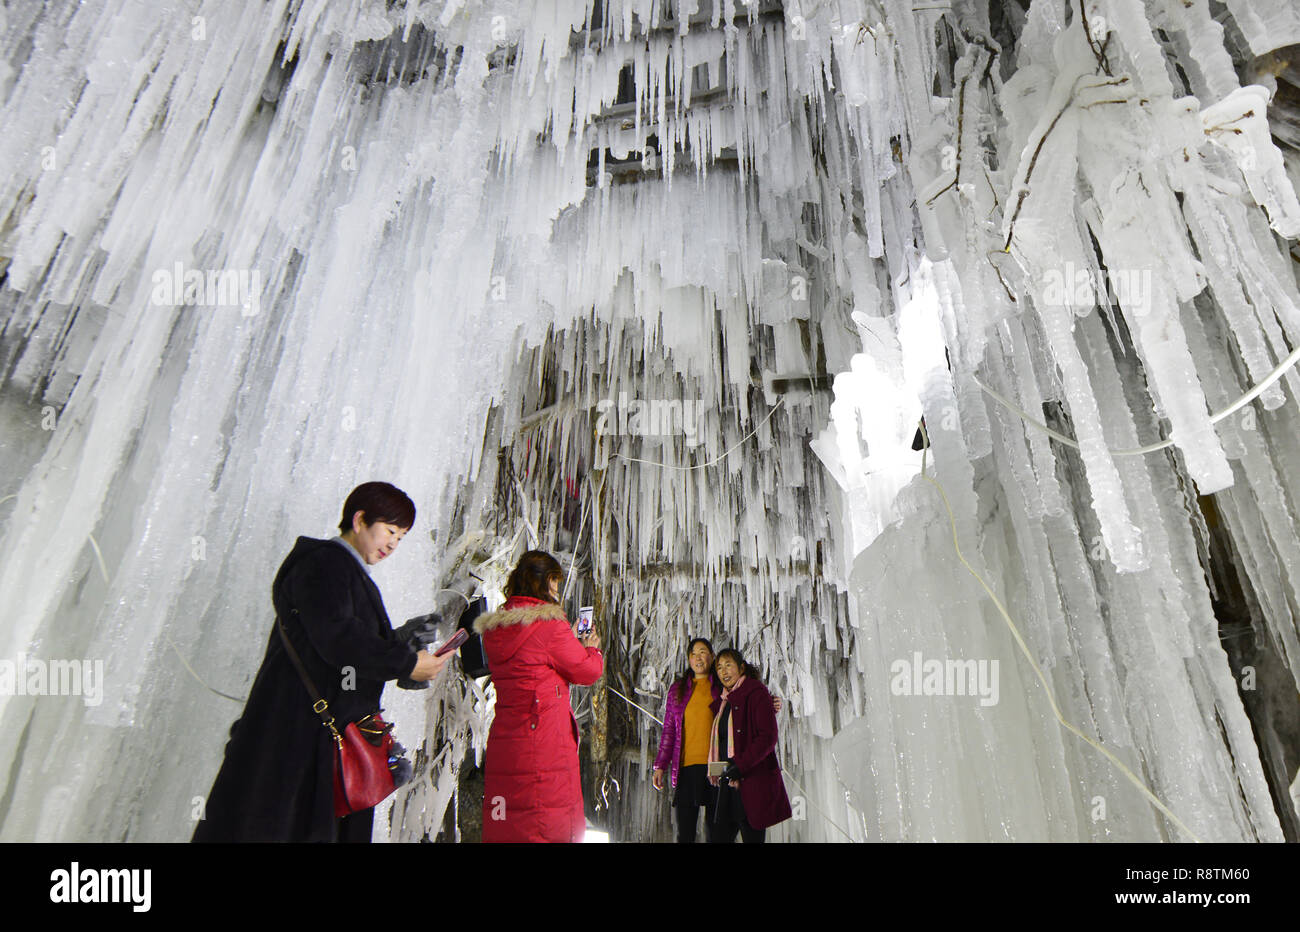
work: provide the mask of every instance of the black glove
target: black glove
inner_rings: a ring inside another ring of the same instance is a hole
[[[396,684],[398,688],[409,690],[420,690],[428,688],[430,684],[429,681],[415,681],[405,677],[397,679]]]
[[[430,685],[430,681],[426,680],[422,681],[416,681],[405,676],[397,679],[396,684],[399,688],[409,690],[420,690],[427,689]],[[413,647],[418,652],[423,650],[419,647]]]
[[[721,776],[721,781],[729,783],[738,783],[740,780],[740,772],[734,761],[728,759],[728,766]]]
[[[393,632],[397,640],[407,642],[416,650],[422,650],[437,639],[437,630],[443,621],[441,615],[435,612],[411,619]]]
[[[435,612],[409,619],[405,624],[394,630],[394,636],[400,641],[404,641],[416,652],[422,651],[437,640],[438,628],[442,622],[441,615]],[[403,677],[397,680],[397,686],[402,689],[421,690],[429,687],[429,681],[416,681]]]

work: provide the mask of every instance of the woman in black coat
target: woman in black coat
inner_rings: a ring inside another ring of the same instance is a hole
[[[323,693],[340,733],[346,725],[378,710],[384,682],[402,677],[419,681],[433,678],[449,660],[416,649],[405,632],[394,632],[368,568],[391,554],[413,522],[415,509],[408,496],[387,483],[371,482],[355,488],[345,503],[339,536],[328,540],[300,537],[273,580],[272,596],[276,614],[314,685]],[[277,626],[272,626],[264,657],[242,715],[232,726],[223,761],[192,839],[196,842],[297,841],[370,841],[374,809],[366,809],[337,820],[334,816],[333,775],[334,743],[312,706],[314,700],[288,655]]]

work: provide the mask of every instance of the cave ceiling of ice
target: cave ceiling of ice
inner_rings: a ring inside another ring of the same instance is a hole
[[[802,816],[774,831],[781,840],[1278,840],[1295,837],[1300,581],[1300,374],[1291,368],[1245,405],[1211,422],[1300,347],[1295,241],[1300,234],[1300,8],[1288,0],[632,0],[474,3],[462,0],[58,0],[0,6],[0,593],[0,656],[103,660],[101,697],[0,695],[0,840],[183,840],[219,762],[227,728],[250,685],[270,627],[269,581],[296,535],[328,536],[350,487],[380,477],[409,491],[420,515],[397,560],[375,574],[394,620],[425,612],[472,570],[495,595],[512,552],[535,543],[574,563],[573,601],[600,606],[612,687],[656,713],[691,635],[743,647],[787,704],[780,753]],[[461,766],[484,746],[491,691],[464,679],[424,693],[387,693],[404,744],[426,747],[420,780],[397,795],[378,833],[415,840],[448,826]],[[647,783],[658,726],[601,686],[581,693],[592,821],[623,839],[666,838],[667,804]],[[917,658],[997,662],[998,697],[900,695],[894,669]],[[925,478],[912,439],[923,412],[930,441]],[[1057,723],[1059,713],[1115,760]]]

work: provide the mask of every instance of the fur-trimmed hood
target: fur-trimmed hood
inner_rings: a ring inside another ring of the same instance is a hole
[[[481,635],[487,631],[497,628],[513,625],[526,625],[539,620],[559,620],[568,622],[567,616],[560,605],[535,599],[511,598],[504,606],[496,611],[479,616],[473,624],[474,633]]]
[[[479,616],[475,621],[473,627],[476,634],[483,635],[485,650],[490,638],[492,645],[492,658],[488,663],[496,664],[514,657],[525,643],[530,642],[538,627],[533,626],[533,622],[555,619],[564,622],[567,628],[568,620],[561,605],[528,597],[512,597],[497,611]]]

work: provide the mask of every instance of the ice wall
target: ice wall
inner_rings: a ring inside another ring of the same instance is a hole
[[[327,536],[348,488],[380,476],[412,492],[421,516],[394,564],[375,574],[395,621],[428,609],[435,591],[468,563],[499,573],[510,547],[529,540],[576,555],[606,604],[613,686],[656,711],[692,634],[743,645],[783,696],[782,757],[804,815],[775,831],[777,839],[1186,839],[1111,763],[1060,726],[1006,623],[957,558],[952,539],[1007,606],[1067,719],[1120,756],[1199,838],[1280,840],[1281,830],[1211,607],[1201,495],[1214,494],[1252,594],[1256,623],[1298,677],[1295,372],[1228,419],[1210,421],[1297,346],[1300,298],[1284,242],[1300,233],[1300,207],[1267,123],[1268,94],[1237,79],[1236,64],[1286,32],[1287,3],[1230,4],[1225,18],[1200,2],[976,3],[913,10],[913,3],[574,2],[117,2],[8,7],[0,24],[0,165],[3,461],[0,654],[103,659],[107,681],[98,705],[72,697],[0,696],[0,839],[185,839],[237,708],[250,683],[269,631],[268,583],[296,534]],[[436,834],[466,752],[482,748],[491,694],[465,681],[387,700],[408,747],[432,737],[423,778],[393,802],[393,839]],[[612,722],[599,813],[623,839],[647,838],[668,815],[645,774],[658,729],[646,716],[593,692],[579,712]],[[998,663],[998,698],[898,695],[891,667],[916,655]],[[621,398],[696,403],[694,424],[599,430],[600,402]],[[910,443],[922,411],[933,442],[927,458],[955,508],[952,526]],[[980,383],[1079,442],[1064,446],[994,399]],[[1141,457],[1115,453],[1168,437],[1173,446]],[[781,386],[837,373],[833,390]]]

